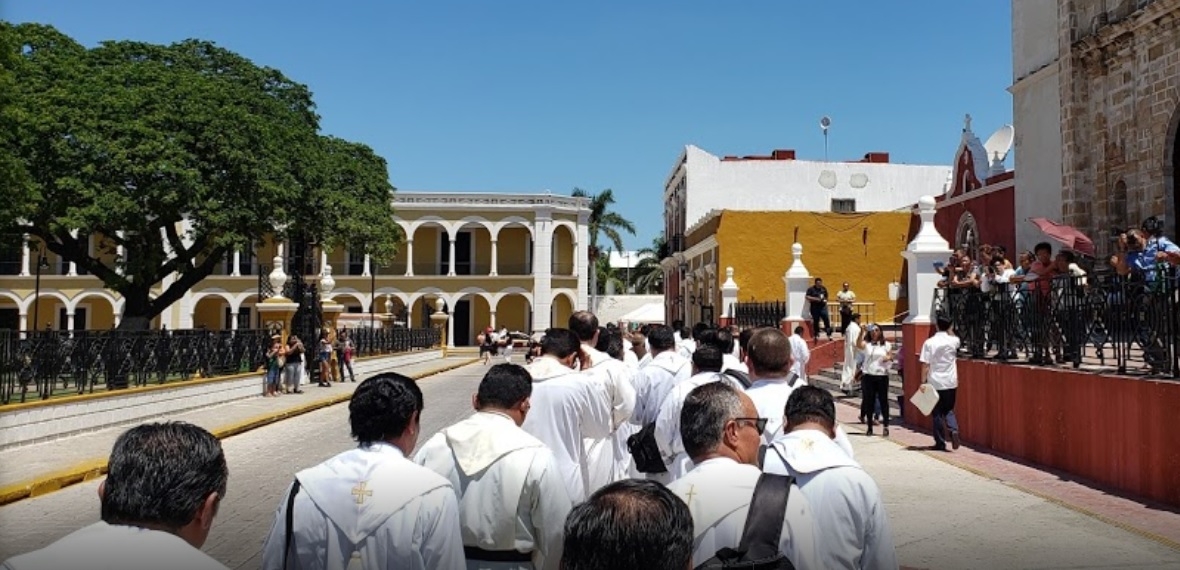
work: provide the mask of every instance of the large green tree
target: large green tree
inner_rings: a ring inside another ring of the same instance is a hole
[[[272,68],[258,66],[242,56],[203,41],[190,40],[166,46],[127,41],[106,42],[89,50],[49,26],[2,24],[0,44],[16,49],[14,98],[16,135],[9,146],[27,176],[23,184],[0,185],[0,225],[35,236],[51,251],[91,273],[126,298],[121,328],[141,328],[214,270],[227,253],[272,234],[296,236],[329,247],[346,243],[381,257],[392,255],[400,236],[394,221],[385,161],[363,145],[322,136],[310,91]],[[110,265],[89,254],[87,234],[105,235],[106,249],[121,245],[127,254]],[[151,292],[170,273],[178,277],[156,297]]]
[[[590,267],[597,267],[599,257],[606,257],[606,251],[600,245],[604,238],[618,251],[624,251],[622,232],[635,235],[635,227],[633,223],[610,208],[615,202],[612,189],[607,189],[592,195],[580,188],[575,188],[571,196],[588,198],[590,213],[588,221],[589,244],[587,244]],[[593,297],[599,293],[598,271],[590,271],[590,289]]]

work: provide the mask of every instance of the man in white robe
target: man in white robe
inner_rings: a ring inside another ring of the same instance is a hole
[[[635,408],[636,396],[631,372],[623,362],[612,357],[596,348],[604,329],[600,327],[596,316],[588,311],[577,311],[568,318],[569,329],[577,335],[584,356],[588,362],[584,368],[586,373],[592,377],[604,397],[612,407],[611,434],[606,438],[588,439],[584,442],[586,447],[588,479],[587,495],[608,484],[625,476],[630,457],[624,437],[628,437],[632,431],[617,429],[629,420]]]
[[[810,350],[805,339],[803,338],[804,328],[801,326],[797,326],[789,338],[793,362],[791,370],[804,384],[807,384],[808,375],[807,369],[810,358]]]
[[[459,500],[460,524],[468,570],[558,570],[561,556],[562,528],[572,504],[552,452],[543,443],[520,428],[531,408],[532,378],[522,366],[500,363],[488,370],[473,398],[474,415],[441,431],[426,442],[413,460],[450,480]]]
[[[407,459],[417,441],[424,397],[413,379],[394,373],[384,373],[365,380],[354,392],[349,407],[352,432],[360,446],[336,456],[315,467],[301,471],[280,504],[262,550],[262,568],[266,570],[313,570],[346,568],[350,570],[463,569],[465,564],[456,493],[447,479]],[[288,511],[293,506],[292,527],[288,531]]]
[[[804,386],[794,392],[787,405],[788,433],[775,439],[765,456],[763,468],[767,473],[788,474],[796,477],[798,487],[813,507],[812,518],[816,528],[819,567],[827,569],[850,569],[894,570],[899,567],[888,517],[879,489],[870,475],[834,442],[835,404],[830,393],[819,388]]]
[[[218,439],[202,428],[182,422],[141,424],[122,433],[115,443],[108,464],[108,476],[99,487],[102,521],[84,527],[41,549],[11,558],[0,565],[4,570],[51,570],[85,568],[132,570],[153,570],[161,568],[175,568],[179,570],[227,570],[225,566],[199,550],[207,538],[220,503],[226,492],[228,473],[224,454]]]
[[[778,329],[768,327],[759,329],[751,336],[747,346],[747,363],[751,372],[752,385],[746,391],[758,408],[760,416],[768,418],[768,424],[764,436],[767,445],[781,433],[784,425],[784,411],[786,403],[794,390],[806,385],[791,373],[791,360],[790,343],[786,335]],[[849,456],[853,457],[854,451],[846,433],[840,426],[836,426],[836,440]]]
[[[694,543],[693,566],[699,565],[715,555],[722,548],[739,548],[756,486],[762,473],[758,466],[758,455],[762,440],[759,428],[765,428],[765,418],[757,418],[757,411],[750,397],[726,383],[712,382],[691,390],[684,403],[681,436],[694,465],[690,472],[670,484],[669,488],[687,503],[694,519]],[[816,530],[813,523],[814,510],[797,486],[792,485],[789,492],[778,549],[799,569],[821,569],[816,549]]]
[[[712,382],[726,382],[741,390],[736,381],[721,372],[722,368],[723,355],[716,346],[709,344],[701,344],[693,354],[693,375],[687,380],[676,385],[663,402],[656,420],[655,437],[668,470],[667,480],[671,482],[683,476],[693,467],[681,439],[681,412],[686,398],[696,387]]]
[[[636,407],[630,423],[641,427],[655,421],[663,401],[675,385],[688,379],[692,374],[691,362],[680,356],[677,352],[670,328],[657,326],[649,331],[648,341],[650,346],[651,361],[641,369],[640,373],[636,378],[635,386],[637,394]]]
[[[861,330],[859,313],[852,313],[851,320],[843,336],[845,344],[844,359],[841,375],[841,390],[847,394],[851,393],[854,379],[860,364],[859,360],[860,352],[857,348],[856,341],[859,337]]]
[[[541,343],[542,356],[534,360],[527,368],[534,382],[531,411],[522,424],[524,430],[546,444],[553,452],[571,500],[576,503],[585,500],[590,484],[589,460],[584,439],[598,440],[610,437],[613,424],[612,407],[593,377],[576,369],[581,363],[581,345],[574,333],[568,329],[550,328]]]

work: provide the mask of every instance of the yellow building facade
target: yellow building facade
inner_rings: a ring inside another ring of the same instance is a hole
[[[587,199],[543,194],[428,193],[398,192],[393,199],[396,219],[406,238],[393,262],[380,267],[365,255],[343,250],[320,252],[319,281],[329,274],[334,285],[324,297],[342,305],[347,313],[391,313],[402,316],[408,327],[428,327],[433,299],[442,299],[449,314],[447,342],[454,347],[474,344],[477,331],[489,326],[528,333],[566,322],[572,312],[586,307],[588,225],[589,212]],[[118,325],[124,301],[117,293],[103,288],[101,281],[30,241],[0,250],[0,329],[108,329]],[[261,323],[255,310],[261,279],[266,279],[276,260],[288,265],[293,245],[268,239],[247,251],[233,252],[215,271],[153,321],[153,327],[230,329],[258,327]],[[105,246],[102,236],[90,236],[91,255],[112,267],[124,252]],[[171,275],[153,289],[158,293],[172,283]],[[35,287],[39,268],[40,288]]]
[[[793,262],[792,243],[801,243],[804,249],[803,262],[812,277],[822,278],[833,300],[845,281],[856,294],[858,302],[871,304],[874,321],[887,322],[906,309],[906,300],[896,298],[898,285],[906,281],[904,260],[901,255],[908,242],[912,214],[908,212],[841,213],[780,211],[776,212],[734,211],[712,211],[686,232],[685,249],[664,260],[665,283],[674,284],[664,293],[670,319],[684,319],[688,324],[704,320],[719,321],[722,316],[721,289],[726,279],[726,268],[733,267],[739,302],[786,300],[784,275]]]

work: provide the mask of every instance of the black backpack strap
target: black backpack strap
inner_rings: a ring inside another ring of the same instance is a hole
[[[752,382],[748,375],[739,370],[725,369],[724,374],[738,381],[745,389],[751,388]]]
[[[282,569],[285,570],[288,568],[288,556],[291,548],[293,537],[293,526],[294,518],[293,511],[296,496],[300,488],[300,481],[296,478],[293,483],[291,490],[288,497],[286,507],[285,538]]]
[[[764,472],[760,477],[756,486],[748,513],[740,545],[737,551],[745,553],[745,560],[755,560],[775,557],[779,552],[779,543],[781,538],[790,489],[794,482],[794,477],[786,475],[779,475]]]

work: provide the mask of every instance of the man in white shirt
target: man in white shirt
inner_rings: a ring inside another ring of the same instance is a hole
[[[680,355],[687,360],[690,360],[692,352],[695,351],[697,345],[696,338],[697,330],[687,327],[683,327],[680,331],[680,339],[677,344],[677,349]]]
[[[612,410],[611,432],[607,437],[585,440],[586,453],[589,463],[586,467],[589,475],[587,494],[625,475],[631,457],[626,450],[626,438],[632,431],[617,429],[629,420],[635,409],[636,395],[631,372],[624,363],[595,348],[604,330],[600,328],[597,317],[589,311],[577,311],[568,318],[569,329],[578,337],[582,352],[587,361],[583,366],[587,374],[592,377],[603,398],[610,403]]]
[[[848,336],[846,330],[852,321],[852,315],[854,312],[854,308],[853,304],[856,300],[856,294],[851,290],[849,282],[844,282],[842,286],[842,290],[837,293],[836,297],[839,304],[839,310],[841,318],[841,331],[847,339]]]
[[[777,328],[765,327],[755,331],[749,340],[746,351],[747,361],[753,383],[746,391],[759,410],[759,415],[769,419],[764,436],[767,445],[780,433],[784,424],[784,412],[787,401],[793,390],[806,385],[790,373],[791,364],[790,343],[786,335]],[[844,430],[836,425],[836,442],[851,458],[854,453],[852,446]]]
[[[807,368],[810,358],[810,350],[803,336],[804,327],[798,325],[789,338],[793,363],[790,371],[795,374],[804,384],[807,384]]]
[[[850,395],[853,381],[860,364],[859,359],[860,353],[856,346],[856,341],[859,337],[861,330],[859,313],[853,313],[850,317],[850,321],[844,333],[844,360],[841,375],[841,389],[846,395]]]
[[[715,345],[702,343],[693,354],[693,375],[687,380],[676,385],[665,399],[657,416],[655,430],[656,441],[668,470],[668,482],[674,481],[689,471],[692,466],[681,440],[681,411],[685,400],[690,392],[697,387],[709,383],[718,381],[733,385],[738,383],[731,377],[722,373],[723,354]]]
[[[346,568],[351,569],[457,569],[465,567],[457,498],[449,480],[407,459],[419,439],[423,395],[413,379],[394,373],[383,373],[361,382],[349,403],[351,431],[359,446],[334,457],[317,466],[300,472],[280,504],[262,550],[262,568],[268,570]]]
[[[939,316],[936,323],[938,332],[924,342],[920,354],[923,383],[922,390],[933,389],[937,391],[939,398],[932,413],[934,445],[932,449],[946,452],[946,440],[944,430],[948,430],[953,449],[958,449],[961,444],[957,419],[954,412],[958,381],[957,368],[957,354],[960,344],[960,339],[950,333],[952,323],[947,316]]]
[[[651,426],[653,433],[655,423],[662,405],[675,386],[687,380],[692,374],[691,363],[678,354],[671,328],[660,326],[650,328],[648,339],[653,356],[650,362],[642,368],[636,378],[637,403],[631,422],[640,429]],[[666,483],[670,481],[668,472],[647,472],[644,477]],[[655,440],[645,440],[650,443]]]
[[[532,378],[522,366],[498,363],[487,372],[473,397],[474,415],[441,431],[425,443],[413,460],[450,480],[459,502],[460,524],[468,570],[558,570],[561,556],[562,526],[572,504],[552,452],[543,443],[520,428],[531,408]]]
[[[11,558],[0,567],[6,570],[54,570],[70,568],[116,568],[128,570],[146,570],[167,567],[188,570],[226,570],[225,566],[201,551],[226,490],[228,474],[225,457],[218,439],[202,428],[187,423],[171,422],[138,425],[121,434],[114,445],[108,463],[108,475],[98,489],[101,506],[101,521],[77,530],[42,549]]]
[[[546,444],[553,452],[571,500],[576,503],[585,499],[590,482],[589,462],[584,439],[599,440],[611,436],[613,421],[611,404],[594,380],[579,370],[581,366],[588,364],[583,356],[581,345],[576,335],[568,329],[552,328],[547,330],[541,344],[542,356],[535,359],[527,368],[534,381],[531,411],[521,426],[524,430]]]
[[[758,416],[757,410],[748,396],[724,382],[709,382],[693,389],[684,400],[680,430],[685,449],[695,465],[690,472],[670,484],[669,488],[685,501],[693,517],[695,535],[693,565],[699,565],[714,556],[722,548],[739,548],[755,488],[762,473],[758,466],[761,434],[767,420]],[[816,554],[816,542],[812,509],[798,486],[791,485],[778,547],[796,569],[822,569]]]
[[[787,433],[775,439],[765,455],[763,470],[768,473],[794,476],[799,489],[812,508],[811,517],[815,529],[818,563],[815,567],[836,570],[894,570],[899,568],[894,541],[879,488],[869,474],[834,442],[835,404],[830,393],[817,387],[803,386],[793,392],[786,406]]]

